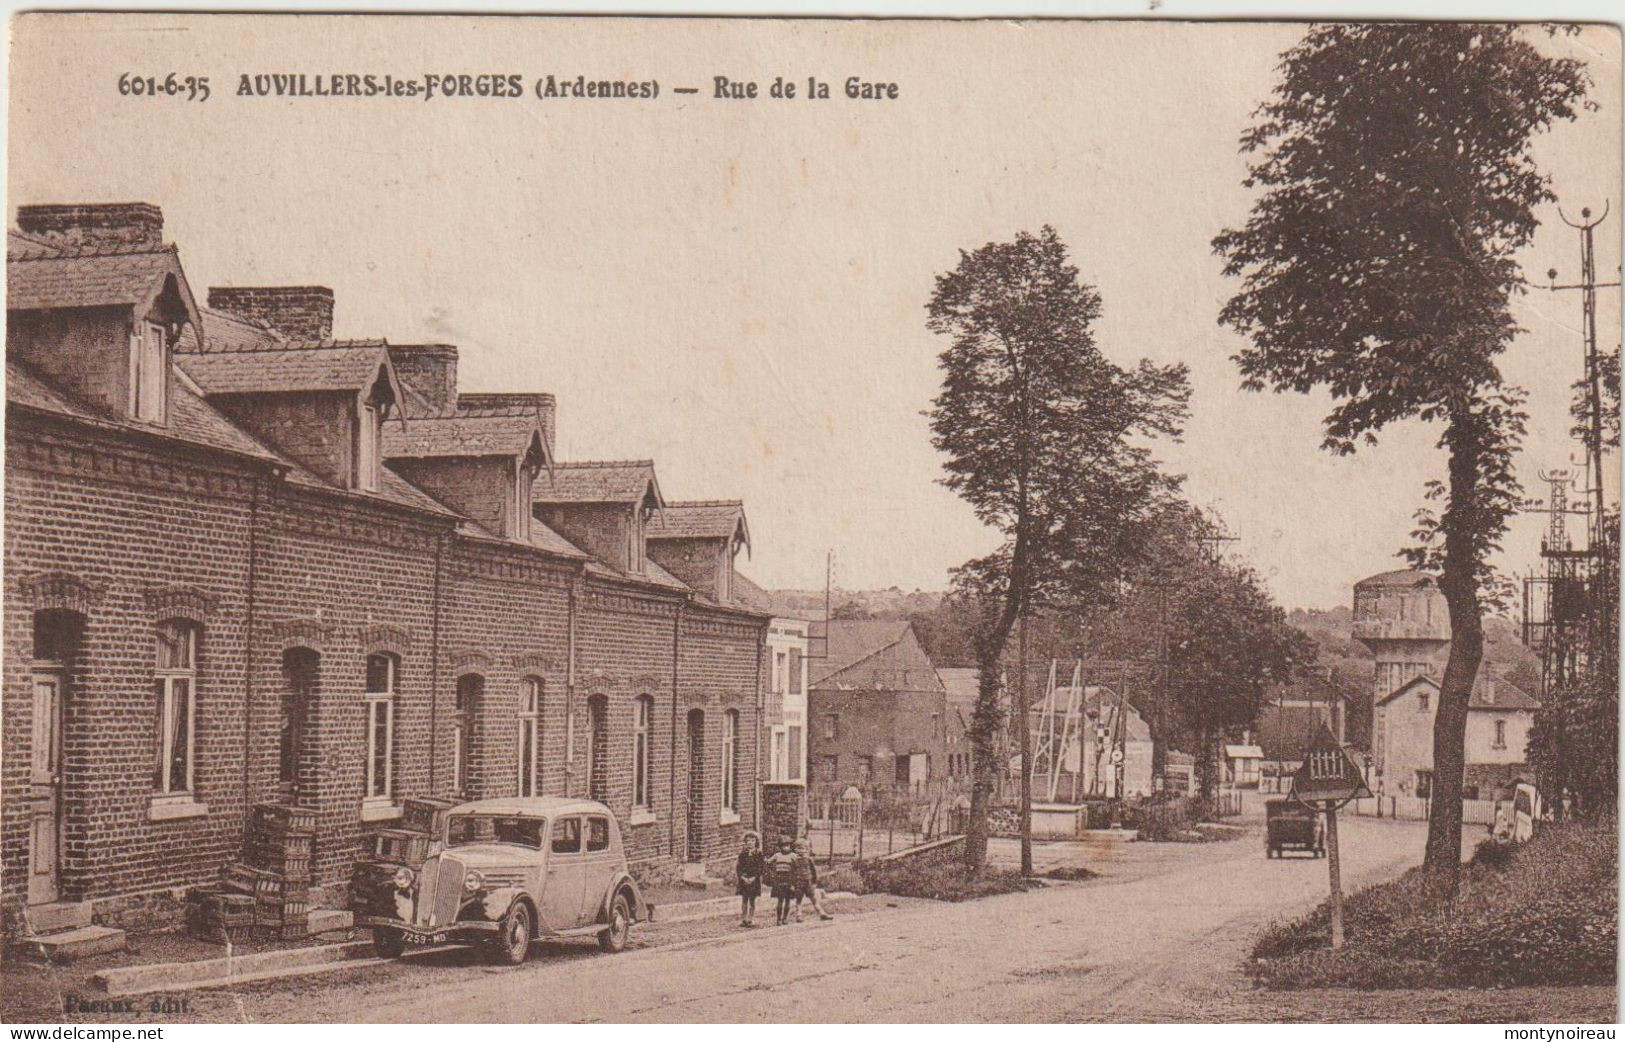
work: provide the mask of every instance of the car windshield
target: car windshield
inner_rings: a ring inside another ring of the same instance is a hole
[[[521,846],[531,849],[541,849],[545,819],[510,815],[457,815],[450,818],[448,826],[448,841],[450,846],[497,843]]]

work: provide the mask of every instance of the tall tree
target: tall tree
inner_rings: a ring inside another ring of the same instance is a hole
[[[1168,674],[1165,685],[1171,708],[1186,732],[1198,737],[1197,769],[1203,796],[1211,796],[1217,778],[1221,740],[1235,731],[1255,725],[1269,687],[1286,682],[1316,660],[1314,641],[1288,624],[1284,610],[1272,601],[1252,569],[1213,559],[1193,562],[1180,579],[1169,624]]]
[[[1161,472],[1146,443],[1155,436],[1179,437],[1189,396],[1185,366],[1117,366],[1100,352],[1091,329],[1102,308],[1097,290],[1082,283],[1057,233],[1047,225],[1036,235],[1022,232],[1011,242],[991,243],[961,256],[958,267],[938,276],[928,307],[928,329],[951,339],[940,358],[944,384],[929,414],[935,446],[946,455],[944,483],[970,503],[978,518],[1004,537],[999,549],[956,570],[955,587],[968,603],[982,606],[974,637],[980,689],[971,727],[974,769],[966,864],[974,873],[985,863],[988,804],[995,770],[994,739],[1000,727],[1001,656],[1019,618],[1052,604],[1101,601],[1109,596],[1137,550],[1145,522],[1178,484]],[[1029,835],[1030,765],[1024,752],[1022,767],[1023,833]],[[1017,738],[1025,736],[1026,698],[1016,693]],[[1030,847],[1023,842],[1023,869],[1030,872]]]
[[[1581,62],[1548,57],[1516,26],[1431,23],[1315,25],[1282,59],[1280,80],[1240,143],[1250,160],[1246,186],[1262,190],[1245,225],[1213,240],[1227,273],[1244,281],[1219,318],[1250,341],[1235,358],[1249,390],[1329,391],[1337,403],[1325,419],[1324,448],[1345,455],[1394,422],[1417,418],[1440,426],[1448,480],[1429,489],[1440,510],[1420,513],[1420,545],[1409,548],[1413,562],[1437,572],[1454,634],[1434,722],[1434,804],[1425,857],[1425,875],[1438,893],[1453,894],[1458,884],[1465,722],[1483,647],[1482,617],[1497,595],[1488,564],[1519,498],[1511,462],[1522,431],[1521,394],[1504,382],[1496,360],[1518,332],[1508,303],[1524,284],[1516,256],[1538,226],[1533,207],[1554,197],[1531,154],[1531,138],[1557,120],[1573,118],[1589,83]]]

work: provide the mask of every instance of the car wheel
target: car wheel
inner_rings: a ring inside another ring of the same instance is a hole
[[[383,927],[374,928],[372,935],[373,945],[376,953],[380,958],[391,959],[399,958],[403,953],[405,946],[403,933],[397,929]]]
[[[510,965],[520,965],[527,958],[532,937],[532,917],[528,906],[522,901],[516,901],[502,921],[494,946],[494,951],[500,962]]]
[[[609,952],[620,952],[625,948],[629,937],[632,921],[630,905],[624,892],[616,895],[611,903],[608,926],[598,934],[598,943],[603,950]]]

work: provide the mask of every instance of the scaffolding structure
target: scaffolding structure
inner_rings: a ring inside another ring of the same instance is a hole
[[[1567,221],[1581,236],[1581,281],[1558,286],[1555,270],[1549,273],[1552,291],[1579,290],[1582,295],[1582,333],[1584,344],[1583,406],[1579,411],[1585,456],[1583,478],[1570,469],[1539,472],[1548,489],[1544,508],[1550,517],[1541,547],[1544,574],[1524,578],[1522,640],[1539,656],[1542,666],[1541,701],[1549,736],[1548,755],[1543,757],[1541,787],[1554,795],[1569,788],[1575,772],[1585,766],[1576,752],[1587,729],[1596,727],[1595,708],[1583,705],[1586,689],[1618,685],[1618,503],[1611,510],[1605,493],[1604,428],[1602,385],[1603,364],[1597,345],[1596,290],[1620,285],[1619,281],[1599,283],[1596,278],[1593,229],[1607,217],[1607,209],[1594,221],[1589,209],[1581,211],[1581,222]],[[1571,514],[1584,518],[1583,544],[1577,545],[1567,526]]]

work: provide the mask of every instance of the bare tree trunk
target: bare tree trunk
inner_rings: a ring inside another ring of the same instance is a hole
[[[995,771],[1005,769],[995,754],[995,738],[1002,720],[1000,701],[1000,672],[1003,652],[1021,607],[1020,597],[1013,592],[1018,588],[1017,581],[1023,575],[1021,545],[1018,537],[1011,587],[992,630],[978,644],[979,691],[972,721],[973,775],[972,798],[965,851],[965,866],[968,875],[977,875],[985,865],[988,834],[989,805]]]
[[[976,875],[985,864],[987,851],[989,804],[996,770],[995,739],[998,718],[999,664],[996,657],[991,659],[984,657],[979,664],[979,692],[970,730],[972,749],[972,781],[971,804],[966,830],[965,863],[967,874]]]
[[[1471,696],[1483,655],[1483,629],[1478,594],[1478,570],[1471,530],[1477,518],[1479,495],[1480,435],[1469,414],[1465,419],[1453,418],[1445,439],[1449,449],[1449,502],[1443,522],[1444,550],[1440,588],[1446,600],[1451,626],[1451,645],[1440,689],[1433,738],[1433,769],[1429,823],[1423,871],[1429,889],[1440,898],[1454,898],[1460,877],[1466,720]]]
[[[1204,799],[1208,798],[1212,792],[1214,767],[1211,754],[1212,746],[1211,729],[1205,726],[1199,732],[1193,765],[1198,797]]]

